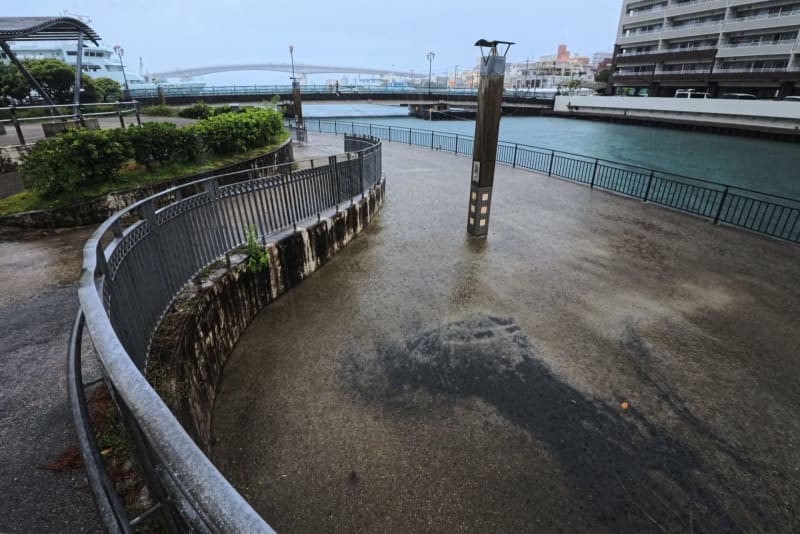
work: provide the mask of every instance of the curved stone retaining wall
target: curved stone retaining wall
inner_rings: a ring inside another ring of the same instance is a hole
[[[0,225],[33,228],[53,228],[78,226],[100,223],[127,206],[173,187],[205,178],[234,172],[290,163],[294,161],[291,137],[275,150],[249,159],[180,178],[126,190],[113,192],[66,206],[44,210],[29,211],[0,217]],[[261,177],[261,173],[254,176]]]
[[[309,276],[327,261],[365,227],[382,205],[385,189],[385,181],[359,202],[312,225],[276,236],[267,246],[270,257],[269,267],[264,271],[256,274],[247,271],[246,258],[243,254],[230,255],[230,266],[223,264],[200,277],[180,293],[162,321],[152,341],[148,366],[148,377],[197,444],[208,454],[210,443],[211,417],[217,389],[227,358],[244,331],[260,310],[283,293]]]

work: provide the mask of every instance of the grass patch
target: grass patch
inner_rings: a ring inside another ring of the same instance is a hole
[[[24,191],[0,200],[0,216],[27,211],[60,207],[103,194],[166,181],[213,169],[254,157],[277,148],[287,140],[290,134],[286,132],[280,140],[270,145],[232,156],[222,157],[209,154],[202,156],[200,160],[186,164],[175,163],[159,166],[149,172],[145,166],[131,161],[126,164],[116,178],[92,187],[87,187],[66,192],[53,199],[45,199],[35,192]]]

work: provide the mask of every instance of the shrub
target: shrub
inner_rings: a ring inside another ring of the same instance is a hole
[[[230,155],[242,152],[274,142],[283,131],[282,119],[281,114],[273,110],[255,109],[249,109],[237,114],[227,114],[217,115],[198,122],[197,127],[207,149],[212,152],[221,155]]]
[[[152,116],[173,117],[176,113],[175,109],[163,104],[157,104],[159,105],[147,106],[142,109],[142,114],[148,116]]]
[[[178,112],[178,115],[183,118],[196,119],[205,119],[212,116],[216,113],[213,107],[203,102],[198,102],[192,106],[183,109]]]
[[[197,130],[192,127],[177,128],[173,123],[146,123],[142,125],[128,128],[125,135],[130,143],[132,150],[132,156],[138,164],[142,164],[152,169],[154,165],[175,162],[184,163],[194,161],[200,156],[201,146]]]
[[[15,162],[11,160],[11,158],[0,152],[0,174],[14,171],[18,168]]]
[[[129,157],[129,150],[116,134],[112,135],[102,130],[73,129],[58,137],[40,140],[22,159],[20,166],[24,183],[27,189],[38,193],[44,198],[51,198],[63,193],[83,189],[115,178],[120,167]]]

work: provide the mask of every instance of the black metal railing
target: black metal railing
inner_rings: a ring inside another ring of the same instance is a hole
[[[122,128],[126,128],[125,115],[133,115],[138,125],[142,125],[139,109],[139,103],[134,100],[121,102],[87,103],[77,105],[71,104],[16,106],[0,107],[0,125],[10,124],[14,127],[20,145],[25,145],[26,141],[22,129],[22,125],[29,122],[58,122],[75,121],[85,127],[87,119],[106,117],[117,117]]]
[[[497,156],[498,163],[576,182],[595,188],[649,202],[704,218],[719,224],[725,224],[794,243],[800,243],[800,200],[624,163],[561,151],[501,141],[498,145]],[[304,125],[307,130],[323,133],[369,135],[383,140],[471,156],[474,142],[471,136],[404,127],[318,119],[305,119]]]
[[[185,431],[143,375],[150,340],[162,316],[182,287],[204,268],[245,242],[248,230],[255,229],[261,239],[294,228],[302,221],[319,219],[324,211],[336,209],[382,184],[381,141],[374,137],[346,136],[344,155],[285,165],[251,169],[207,178],[170,189],[128,206],[103,223],[86,243],[79,289],[80,310],[71,336],[69,352],[69,385],[71,404],[87,475],[107,531],[128,532],[138,524],[158,516],[169,532],[273,532],[270,528],[222,476]],[[130,436],[154,506],[135,519],[126,517],[102,464],[88,413],[81,368],[81,341],[86,325],[104,372],[104,378]]]

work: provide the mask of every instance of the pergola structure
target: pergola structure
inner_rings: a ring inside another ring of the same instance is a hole
[[[49,94],[30,73],[18,59],[9,45],[8,41],[77,41],[77,56],[74,95],[74,104],[77,116],[80,102],[80,86],[82,69],[83,41],[86,37],[95,44],[101,39],[94,30],[82,21],[71,17],[0,17],[0,48],[34,88],[51,106],[55,107],[55,103]]]

